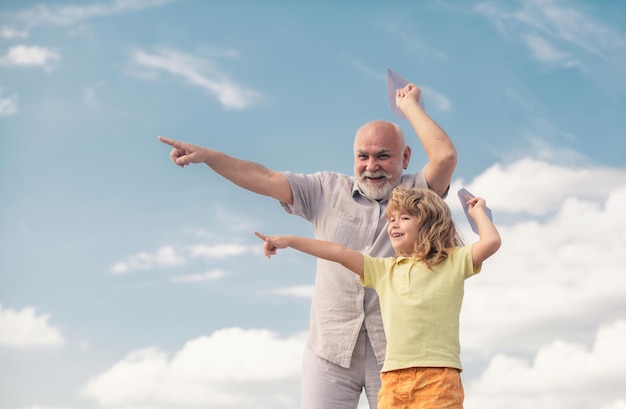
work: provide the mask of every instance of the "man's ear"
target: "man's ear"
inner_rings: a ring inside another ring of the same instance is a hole
[[[409,146],[405,146],[405,148],[403,154],[403,168],[406,169],[408,168],[409,163],[411,155],[411,149]]]

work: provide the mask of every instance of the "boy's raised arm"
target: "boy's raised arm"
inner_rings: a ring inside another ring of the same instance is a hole
[[[500,236],[494,224],[485,211],[486,205],[485,200],[481,198],[476,197],[468,200],[468,213],[475,223],[478,229],[479,240],[472,245],[472,255],[473,263],[475,267],[479,265],[496,252],[500,248],[501,242]]]

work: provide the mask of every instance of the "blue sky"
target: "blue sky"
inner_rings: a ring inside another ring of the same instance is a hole
[[[385,71],[388,66],[423,89],[426,110],[453,138],[460,157],[447,200],[468,243],[474,239],[455,193],[461,186],[486,199],[503,238],[503,248],[486,263],[481,274],[467,283],[461,330],[467,408],[626,409],[626,215],[626,5],[622,2],[536,0],[498,1],[295,2],[126,0],[71,2],[2,1],[0,12],[0,409],[93,409],[296,408],[315,260],[288,250],[267,261],[252,231],[312,235],[308,223],[285,213],[275,201],[240,190],[200,165],[180,169],[169,161],[169,148],[156,140],[158,135],[189,141],[276,169],[306,173],[324,169],[352,174],[352,145],[355,129],[371,119],[398,121],[414,151],[409,171],[419,170],[426,159],[409,124],[396,118],[387,105]]]

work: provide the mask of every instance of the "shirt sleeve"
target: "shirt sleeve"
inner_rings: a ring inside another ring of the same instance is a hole
[[[474,268],[472,256],[472,248],[473,244],[469,244],[459,248],[453,252],[450,256],[452,259],[453,264],[457,269],[464,279],[466,279],[479,273],[482,268],[482,263]]]
[[[315,217],[316,211],[323,197],[322,173],[318,172],[313,174],[298,174],[290,172],[283,172],[287,179],[291,187],[294,201],[293,205],[281,201],[281,205],[287,213],[299,216],[310,222]]]
[[[364,273],[362,278],[359,278],[362,286],[375,289],[381,277],[385,275],[394,259],[393,257],[373,257],[364,253]]]

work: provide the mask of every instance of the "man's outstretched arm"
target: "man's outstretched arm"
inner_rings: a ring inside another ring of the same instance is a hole
[[[288,181],[283,173],[271,170],[260,164],[235,158],[218,151],[160,136],[160,141],[172,147],[170,156],[174,163],[181,167],[194,163],[204,163],[218,174],[238,186],[255,193],[273,198],[289,204],[293,204],[293,195]]]

